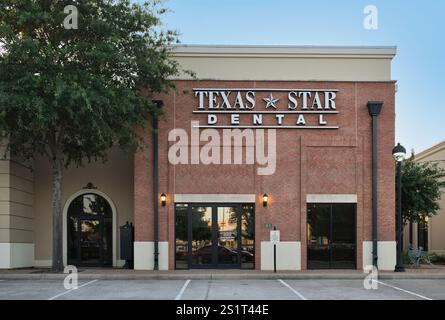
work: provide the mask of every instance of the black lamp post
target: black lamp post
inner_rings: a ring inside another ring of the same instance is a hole
[[[399,143],[394,147],[392,152],[395,160],[397,163],[397,212],[396,217],[397,239],[397,261],[394,272],[403,272],[405,271],[403,263],[402,250],[403,250],[402,245],[403,234],[402,215],[402,193],[401,170],[401,164],[406,154],[406,149]]]

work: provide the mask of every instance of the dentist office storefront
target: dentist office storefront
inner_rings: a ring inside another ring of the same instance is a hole
[[[275,227],[280,231],[281,239],[277,246],[277,270],[294,270],[336,268],[360,269],[373,263],[373,233],[379,269],[393,270],[395,264],[394,187],[392,149],[394,145],[394,108],[395,82],[391,80],[390,65],[396,49],[391,47],[295,47],[179,46],[173,50],[173,56],[184,68],[196,71],[196,79],[185,75],[175,79],[176,89],[155,98],[166,113],[157,120],[158,130],[144,132],[149,148],[135,155],[134,176],[135,269],[165,269],[226,268],[272,270],[273,266],[273,246],[269,240],[270,230]],[[377,214],[377,224],[373,224],[372,173],[372,144],[374,140],[377,159],[375,210]],[[371,114],[377,105],[378,126],[373,140],[371,126]]]
[[[120,267],[126,262],[121,259],[119,227],[130,221],[135,226],[134,269],[159,270],[219,268],[273,270],[273,248],[269,233],[275,226],[280,232],[280,241],[277,245],[277,270],[298,270],[328,268],[362,268],[377,262],[381,270],[393,270],[395,265],[394,172],[392,149],[394,145],[395,83],[391,78],[391,63],[396,50],[392,47],[184,46],[174,47],[172,56],[183,68],[195,72],[195,79],[184,73],[175,80],[176,89],[155,97],[146,92],[147,98],[156,100],[165,113],[153,122],[159,129],[143,132],[148,148],[133,155],[114,148],[108,154],[108,163],[94,162],[83,167],[70,167],[64,172],[63,203],[63,263],[86,267]],[[12,159],[0,159],[0,268],[51,267],[51,167],[47,159],[36,156],[32,170]],[[373,134],[371,118],[377,125]],[[376,170],[373,176],[373,157]]]

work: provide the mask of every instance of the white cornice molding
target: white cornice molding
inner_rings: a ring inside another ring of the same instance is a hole
[[[240,45],[176,45],[172,47],[172,56],[177,57],[271,57],[301,57],[299,58],[309,57],[330,58],[328,57],[349,58],[376,58],[391,59],[396,55],[397,49],[395,46],[276,46]]]
[[[424,160],[425,160],[425,158],[445,149],[445,140],[436,144],[431,147],[416,154],[415,155],[415,161]]]

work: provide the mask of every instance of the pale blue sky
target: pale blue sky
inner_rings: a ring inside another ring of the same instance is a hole
[[[445,139],[445,87],[444,83],[445,61],[445,1],[437,0],[380,0],[376,1],[344,0],[333,1],[323,0],[298,1],[282,0],[166,0],[164,6],[172,11],[163,18],[166,27],[180,31],[180,42],[187,44],[248,44],[271,45],[397,45],[398,53],[392,64],[392,78],[398,81],[398,91],[396,97],[396,140],[400,142],[409,150],[413,147],[417,153]],[[379,15],[379,30],[363,29],[364,7],[370,4],[377,6]]]

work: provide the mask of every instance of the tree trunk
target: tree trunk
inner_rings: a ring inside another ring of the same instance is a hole
[[[52,176],[53,180],[52,187],[52,200],[53,222],[53,238],[52,261],[52,270],[55,272],[62,272],[64,268],[63,261],[63,255],[62,222],[61,195],[62,189],[63,167],[63,157],[55,157],[52,161]]]

